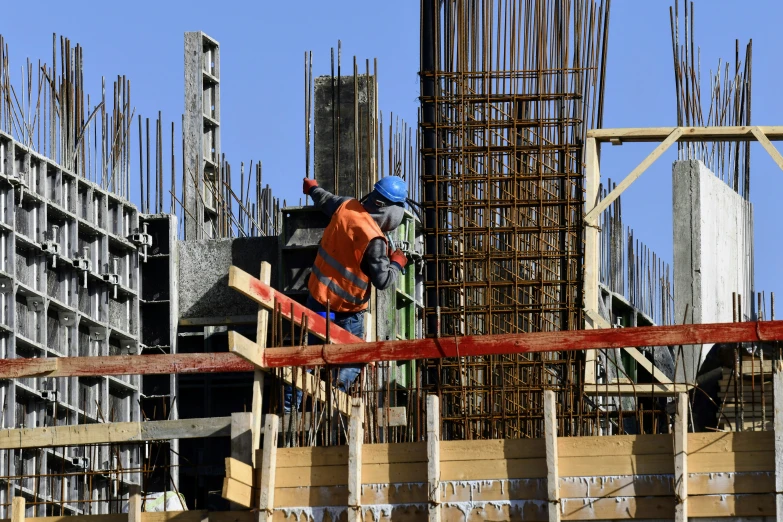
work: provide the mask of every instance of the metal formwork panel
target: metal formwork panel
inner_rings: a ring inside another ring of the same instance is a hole
[[[138,228],[138,213],[134,205],[20,144],[4,133],[0,133],[0,357],[5,358],[32,357],[42,358],[138,352],[139,262],[137,246],[127,237]],[[51,448],[30,451],[0,450],[0,518],[9,516],[6,507],[12,496],[20,494],[41,501],[29,510],[34,517],[56,514],[106,513],[116,509],[107,503],[92,503],[78,507],[75,500],[117,497],[109,478],[111,470],[139,468],[139,447],[118,447],[115,451],[106,446]],[[33,427],[115,421],[139,421],[140,376],[115,377],[24,378],[0,382],[0,428]],[[122,474],[120,488],[138,479],[132,474]]]
[[[178,223],[176,216],[168,214],[144,215],[139,218],[144,233],[150,236],[153,246],[147,250],[140,272],[141,281],[140,320],[140,347],[143,353],[177,353],[177,332],[179,313],[177,242]],[[179,419],[177,397],[178,389],[178,375],[172,374],[165,376],[142,376],[142,401],[145,415],[151,420]],[[169,482],[179,489],[179,440],[172,440],[160,444],[169,444],[168,463],[157,462],[165,484]],[[157,334],[168,331],[168,337]]]

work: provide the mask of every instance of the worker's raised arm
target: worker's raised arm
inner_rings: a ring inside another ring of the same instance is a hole
[[[389,257],[387,244],[385,240],[381,238],[375,238],[368,245],[363,256],[361,266],[362,270],[369,278],[372,284],[379,290],[383,290],[390,287],[395,284],[399,275],[407,262],[405,254],[394,252]]]
[[[313,200],[314,205],[328,216],[331,217],[340,205],[347,200],[352,198],[338,196],[333,194],[326,190],[319,187],[316,180],[305,178],[303,182],[303,193],[310,196]]]

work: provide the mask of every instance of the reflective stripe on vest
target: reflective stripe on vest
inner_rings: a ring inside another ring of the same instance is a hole
[[[368,276],[361,270],[361,264],[365,250],[372,240],[380,238],[386,241],[385,237],[377,224],[359,201],[352,199],[346,201],[336,210],[324,232],[308,284],[310,295],[318,302],[325,306],[329,303],[330,310],[337,312],[357,312],[365,309],[369,300],[371,287]]]
[[[322,257],[327,264],[334,268],[344,277],[363,290],[367,290],[369,284],[358,277],[325,251],[322,245],[319,245],[318,255]]]
[[[369,299],[369,292],[367,292],[366,298],[358,299],[353,296],[340,287],[334,280],[323,275],[315,264],[312,269],[312,273],[321,283],[327,287],[329,291],[344,300],[354,304],[359,305],[366,303]]]

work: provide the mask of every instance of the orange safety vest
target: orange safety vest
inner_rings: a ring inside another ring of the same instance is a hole
[[[330,311],[339,312],[356,312],[366,309],[371,290],[369,278],[361,269],[361,262],[366,249],[372,239],[379,238],[386,239],[381,229],[359,201],[351,199],[338,206],[322,236],[317,255],[308,284],[309,291],[313,298],[324,306],[329,302]]]

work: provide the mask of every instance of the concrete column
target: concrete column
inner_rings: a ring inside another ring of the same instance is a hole
[[[376,121],[376,85],[374,76],[359,75],[355,81],[354,76],[342,76],[338,82],[337,77],[325,76],[315,78],[314,153],[314,175],[320,186],[339,195],[359,198],[370,191],[373,184],[376,170],[373,151],[374,146]],[[357,144],[355,139],[358,139],[359,158],[357,175],[356,148]],[[335,164],[337,160],[337,174],[335,177]]]
[[[201,32],[186,32],[184,49],[185,75],[185,109],[183,121],[184,187],[183,201],[184,207],[185,239],[189,240],[213,237],[216,220],[216,204],[213,193],[219,190],[218,175],[220,159],[220,55],[218,42]]]
[[[753,314],[753,220],[752,205],[716,176],[699,160],[675,161],[673,169],[673,198],[675,317],[676,323],[697,324],[732,321],[732,291],[742,295],[743,320],[749,320]],[[698,347],[684,347],[682,354],[674,354],[678,360],[675,382],[694,381],[700,365],[713,345],[705,345],[700,351]]]

